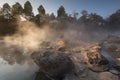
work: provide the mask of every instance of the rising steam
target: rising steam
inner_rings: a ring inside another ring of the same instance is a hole
[[[33,23],[29,21],[21,21],[19,18],[18,20],[18,29],[17,33],[12,36],[8,36],[4,38],[5,43],[12,45],[14,45],[18,46],[22,48],[27,48],[31,50],[34,50],[39,48],[41,43],[46,40],[47,40],[47,39],[52,33],[51,34],[49,33],[50,31],[49,27],[45,26],[43,27],[45,28],[39,28]]]
[[[42,27],[43,28],[39,28],[36,24],[35,26],[35,23],[25,20],[22,16],[19,16],[17,21],[18,25],[18,31],[12,36],[8,36],[4,38],[5,43],[12,45],[15,45],[20,47],[24,49],[26,48],[30,50],[36,50],[40,48],[41,47],[41,43],[43,43],[45,41],[49,41],[50,43],[54,43],[60,40],[60,41],[62,40],[66,43],[68,43],[64,45],[75,47],[78,46],[86,45],[86,40],[88,44],[89,43],[94,42],[96,41],[99,41],[106,36],[104,35],[109,33],[106,32],[105,34],[105,31],[100,30],[98,31],[90,31],[85,29],[84,26],[79,25],[75,24],[74,25],[70,23],[68,23],[66,27],[67,27],[67,28],[60,30],[53,29],[53,28],[47,25]]]

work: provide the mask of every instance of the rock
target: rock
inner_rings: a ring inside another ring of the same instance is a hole
[[[119,78],[120,77],[116,76],[120,74],[120,65],[118,65],[120,61],[120,43],[120,39],[117,39],[119,38],[114,36],[110,37],[109,37],[101,43],[99,44],[93,44],[91,47],[91,45],[82,49],[81,48],[77,48],[72,50],[67,49],[66,46],[65,42],[61,41],[58,42],[56,47],[54,48],[56,49],[47,49],[40,51],[35,52],[31,55],[34,60],[39,67],[40,67],[40,71],[37,73],[36,80],[72,80],[119,80]],[[115,63],[115,64],[110,62],[102,53],[102,50],[104,53],[104,51],[109,55],[114,58],[117,59]],[[110,69],[111,65],[113,67]]]
[[[119,68],[119,72],[120,70],[120,58],[117,58],[116,63],[116,67]]]
[[[66,50],[66,42],[62,40],[58,40],[60,41],[57,41],[56,46],[56,50],[58,51],[62,51],[62,52]]]
[[[74,65],[72,61],[68,55],[64,53],[60,52],[50,51],[46,51],[42,52],[37,52],[32,54],[32,58],[33,58],[40,68],[40,72],[41,71],[54,78],[60,78],[64,76],[66,74],[70,72],[74,69]]]
[[[102,62],[106,62],[106,64],[108,64],[106,60],[100,53],[100,48],[99,44],[94,44],[96,45],[92,45],[89,49],[87,53],[88,61],[90,64],[96,66],[94,65],[98,65],[102,63]]]
[[[81,75],[82,77],[84,73],[87,68],[84,57],[81,53],[73,53],[72,55],[71,53],[71,58],[74,64],[74,73],[77,75]]]
[[[120,66],[116,65],[112,66],[118,71],[120,72]]]
[[[101,72],[99,75],[99,80],[119,80],[119,77],[109,72]]]
[[[110,70],[108,71],[116,75],[119,75],[119,72],[116,70]]]
[[[65,51],[66,49],[66,47],[62,46],[63,47],[59,47],[58,46],[57,51]]]
[[[88,69],[88,71],[87,69],[84,73],[84,77],[80,75],[79,74],[79,79],[77,80],[98,80],[98,73],[92,71]],[[74,79],[73,78],[73,80],[74,80]]]
[[[84,64],[77,63],[73,63],[75,64],[75,71],[74,71],[76,75],[79,75],[84,76],[84,73],[87,68]]]
[[[108,53],[107,54],[111,56],[114,60],[113,64],[114,63],[113,65],[115,65],[115,67],[113,66],[115,68],[119,71],[120,71],[120,68],[117,66],[120,66],[120,58],[119,60],[120,56],[120,37],[118,36],[112,36],[114,35],[110,36],[112,35],[108,36],[102,43],[101,46],[104,51]]]
[[[85,80],[99,80],[98,77],[98,73],[94,72],[89,70],[87,74],[88,75]]]
[[[35,80],[53,80],[51,79],[47,76],[46,75],[46,74],[40,71],[36,73],[36,75]]]
[[[79,80],[79,78],[73,74],[66,74],[65,78],[62,80]]]
[[[108,37],[102,42],[101,47],[110,55],[117,60],[119,57],[120,59],[120,48],[119,50],[120,46],[120,37],[118,36],[110,36]]]
[[[95,72],[99,72],[108,70],[108,62],[109,64],[108,60],[103,57],[100,53],[100,45],[99,44],[95,44],[91,46],[90,46],[89,50],[87,52],[88,64],[89,62],[90,68],[89,66],[90,70],[91,70]]]

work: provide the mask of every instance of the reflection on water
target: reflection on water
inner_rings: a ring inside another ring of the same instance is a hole
[[[2,58],[10,64],[11,64],[11,65],[15,63],[15,62],[20,64],[24,64],[27,58],[27,56],[26,58],[23,54],[23,49],[17,46],[18,45],[13,45],[7,44],[2,41],[0,41],[0,57]]]
[[[35,72],[39,71],[38,70],[38,68],[36,64],[31,60],[30,55],[27,55],[27,53],[23,53],[26,51],[24,49],[19,47],[16,45],[12,45],[8,44],[3,41],[0,41],[0,80],[34,80],[35,76]]]
[[[26,62],[25,63],[21,65],[21,64],[16,63],[12,65],[8,64],[8,62],[4,61],[1,57],[0,60],[0,80],[34,80],[35,76],[35,73],[38,69],[38,67],[34,64],[31,65]]]

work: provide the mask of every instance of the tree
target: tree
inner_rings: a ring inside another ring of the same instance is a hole
[[[17,2],[12,6],[12,13],[13,15],[22,14],[23,13],[23,9],[21,5]]]
[[[38,13],[40,13],[36,15],[35,20],[35,21],[39,26],[45,23],[48,19],[47,20],[47,15],[45,14],[45,10],[43,6],[41,5],[40,5],[37,10],[38,10]]]
[[[43,6],[41,4],[38,9],[39,15],[45,15],[45,10]]]
[[[86,10],[82,10],[84,11],[81,11],[82,16],[79,18],[79,22],[83,24],[83,23],[86,24],[87,22],[87,18],[89,14],[88,13]]]
[[[117,10],[116,12],[109,16],[108,22],[110,27],[115,29],[120,28],[120,10]]]
[[[32,17],[33,15],[31,3],[28,1],[24,4],[24,10],[23,11],[26,16]]]
[[[7,10],[11,11],[9,10],[11,9],[8,3],[5,3],[3,6],[3,11],[7,9]]]
[[[89,13],[85,10],[84,10],[82,11],[81,12],[82,16],[87,16],[88,14]]]
[[[76,20],[79,14],[78,12],[74,11],[73,12],[73,16],[74,20]]]
[[[104,20],[103,19],[100,15],[97,15],[96,13],[92,13],[88,15],[88,23],[89,25],[98,26],[102,26],[104,24]]]
[[[13,18],[11,16],[11,8],[8,3],[5,3],[3,6],[3,12],[4,18],[9,20],[9,19]]]
[[[54,13],[52,13],[51,12],[50,17],[51,20],[55,19],[55,17]]]
[[[2,8],[0,6],[0,16],[4,15],[2,13]]]
[[[66,15],[65,8],[62,6],[60,6],[57,12],[57,16],[60,17],[62,17]]]
[[[119,8],[116,12],[116,13],[120,13],[120,9]]]

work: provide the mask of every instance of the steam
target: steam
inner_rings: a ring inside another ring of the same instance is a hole
[[[87,45],[91,43],[94,43],[100,41],[105,38],[107,34],[110,34],[106,31],[101,30],[103,29],[99,30],[94,30],[92,31],[88,29],[86,29],[86,27],[82,25],[79,25],[75,23],[67,23],[66,28],[62,29],[56,29],[51,26],[47,25],[42,26],[42,28],[38,27],[35,23],[25,20],[22,16],[19,16],[17,22],[18,20],[18,29],[17,33],[12,36],[8,36],[4,38],[5,43],[9,45],[15,45],[19,47],[24,49],[25,50],[29,49],[30,50],[35,51],[41,48],[42,46],[41,44],[46,41],[46,42],[50,42],[52,44],[56,43],[60,41],[63,41],[65,46],[74,47],[85,45]],[[60,25],[55,26],[57,27]]]
[[[33,23],[34,22],[27,21],[23,21],[23,18],[19,19],[18,20],[18,29],[17,33],[12,36],[8,36],[4,38],[5,43],[9,45],[13,45],[18,46],[18,47],[23,49],[23,51],[29,49],[27,50],[35,51],[41,48],[42,46],[41,44],[46,41],[47,42],[51,42],[49,43],[53,44],[58,42],[59,44],[59,41],[63,41],[65,44],[63,45],[67,46],[72,47],[80,46],[84,44],[85,44],[85,40],[83,39],[87,39],[87,41],[89,36],[88,34],[84,34],[84,32],[80,29],[76,27],[70,26],[70,25],[69,23],[69,28],[68,28],[61,30],[56,30],[49,26],[50,25],[45,25],[41,28],[40,28]],[[75,24],[74,26],[76,26]]]
[[[59,43],[60,40],[60,43],[63,42],[62,45],[64,42],[65,44],[63,45],[68,46],[75,46],[77,43],[77,46],[80,42],[81,37],[80,39],[81,32],[78,32],[77,29],[74,29],[70,27],[66,29],[58,30],[57,30],[53,28],[48,25],[45,25],[41,27],[43,28],[38,27],[35,23],[25,20],[22,16],[19,16],[17,21],[18,27],[18,31],[16,32],[17,33],[11,36],[7,36],[4,38],[4,42],[8,45],[14,45],[18,47],[23,49],[23,53],[28,53],[25,51],[29,50],[27,51],[35,51],[41,48],[44,45],[40,45],[45,42],[50,42],[52,45],[53,47],[54,45],[61,46],[61,44],[60,45],[58,45],[56,43],[60,44]]]
[[[21,22],[21,20],[18,20],[18,29],[17,33],[12,36],[8,36],[4,38],[5,43],[9,45],[13,45],[17,46],[21,48],[25,48],[24,49],[26,48],[30,50],[35,50],[39,48],[40,48],[40,44],[44,41],[48,39],[47,38],[51,36],[50,32],[51,32],[48,26],[44,26],[44,28],[38,28],[33,22],[27,21],[23,21],[23,18]]]

